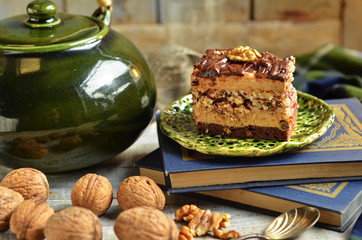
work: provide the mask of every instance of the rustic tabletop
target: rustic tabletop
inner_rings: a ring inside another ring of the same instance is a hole
[[[71,205],[70,194],[75,183],[79,178],[88,173],[94,173],[102,175],[108,178],[112,184],[114,199],[111,207],[106,213],[100,217],[103,228],[103,239],[108,240],[116,240],[117,238],[113,230],[114,222],[121,210],[117,203],[116,196],[120,182],[125,178],[132,175],[138,175],[138,169],[132,166],[134,163],[158,147],[158,143],[156,129],[156,123],[152,122],[137,141],[128,149],[114,158],[99,165],[80,170],[58,174],[46,174],[50,185],[50,195],[47,201],[52,208],[56,211],[60,210]],[[267,215],[229,206],[221,203],[210,202],[182,195],[166,195],[166,205],[163,211],[174,220],[174,213],[177,209],[186,204],[194,204],[203,209],[209,209],[213,212],[216,211],[222,214],[227,213],[231,214],[231,225],[228,229],[237,230],[243,234],[252,233],[261,233],[268,225],[272,221],[273,217]],[[310,229],[296,239],[301,240],[348,240],[353,224],[345,232],[341,233],[315,227]],[[17,239],[15,235],[9,230],[0,234],[0,239]],[[0,178],[11,169],[0,165]],[[216,239],[211,235],[199,237],[195,239]]]

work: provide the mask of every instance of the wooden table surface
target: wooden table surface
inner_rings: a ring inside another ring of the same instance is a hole
[[[56,211],[60,210],[71,205],[70,197],[72,188],[77,180],[84,175],[88,173],[94,173],[102,175],[108,178],[113,186],[114,198],[112,205],[106,213],[100,217],[103,228],[103,239],[108,240],[116,240],[117,238],[113,230],[114,222],[121,210],[117,203],[116,196],[120,182],[125,178],[132,175],[138,175],[138,169],[133,167],[133,163],[140,159],[158,147],[158,143],[156,129],[156,123],[152,122],[137,141],[128,149],[114,158],[99,165],[80,170],[58,174],[46,174],[50,185],[50,195],[47,201],[52,208]],[[231,214],[231,226],[227,229],[234,229],[244,234],[255,232],[259,233],[263,231],[273,219],[273,217],[243,209],[233,207],[220,203],[210,202],[182,195],[166,195],[166,205],[163,211],[174,220],[174,213],[177,209],[186,204],[195,204],[202,209],[210,209],[212,213],[216,211],[222,214],[227,213]],[[316,227],[310,229],[297,238],[299,240],[348,240],[353,224],[343,233],[336,232]],[[15,235],[9,230],[0,234],[0,239],[17,239]],[[8,171],[13,170],[0,165],[0,180]],[[209,239],[216,239],[211,235],[195,238],[204,240]]]

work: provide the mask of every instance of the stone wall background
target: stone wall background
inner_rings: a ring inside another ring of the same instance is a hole
[[[362,0],[113,0],[113,17],[112,28],[124,35],[136,44],[141,51],[148,53],[158,49],[167,44],[180,44],[202,53],[208,48],[216,47],[221,48],[235,47],[241,45],[248,45],[261,51],[270,51],[282,57],[290,55],[296,55],[312,51],[325,44],[330,43],[362,51]],[[58,11],[84,15],[91,15],[97,6],[96,0],[53,0],[57,5]],[[25,9],[30,0],[0,0],[0,19],[26,13]],[[175,18],[183,17],[184,22],[175,22]]]

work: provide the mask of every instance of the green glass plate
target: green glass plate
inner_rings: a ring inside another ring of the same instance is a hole
[[[333,123],[335,115],[331,107],[321,100],[311,95],[298,91],[298,114],[296,126],[291,137],[290,141],[261,140],[255,139],[229,137],[216,135],[200,134],[196,131],[196,127],[195,122],[192,116],[193,111],[192,106],[192,98],[191,94],[185,96],[175,101],[162,110],[159,121],[162,132],[166,135],[174,140],[187,149],[195,150],[202,153],[212,155],[239,156],[246,156],[250,157],[259,156],[266,156],[278,154],[298,149],[309,144],[322,136]]]

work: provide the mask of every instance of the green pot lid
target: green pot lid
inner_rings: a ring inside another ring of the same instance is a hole
[[[22,15],[9,18],[0,21],[0,53],[29,53],[46,52],[64,50],[89,44],[103,38],[109,31],[107,24],[110,17],[110,10],[106,8],[102,14],[107,17],[106,21],[93,17],[66,14],[64,13],[56,13],[56,5],[52,2],[48,0],[37,0],[28,4],[27,9],[28,15]]]

